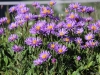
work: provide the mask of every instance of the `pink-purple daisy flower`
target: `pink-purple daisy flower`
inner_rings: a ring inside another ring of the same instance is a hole
[[[55,51],[59,54],[63,54],[68,50],[66,46],[64,45],[60,45],[60,44],[56,46]]]
[[[7,17],[4,17],[0,18],[0,24],[3,24],[7,22]]]
[[[93,32],[96,33],[100,30],[99,29],[96,23],[88,25],[88,29]]]
[[[77,2],[78,3],[71,3],[69,6],[69,7],[71,10],[75,10],[80,8],[81,4]]]
[[[23,47],[21,46],[15,45],[11,48],[15,51],[13,52],[19,52],[23,50]]]
[[[59,36],[57,37],[62,37],[66,35],[67,33],[68,35],[68,31],[66,29],[62,28],[63,29],[59,29],[59,30],[55,35]]]
[[[44,61],[39,58],[33,61],[33,62],[35,66],[40,65],[43,63],[43,62]]]
[[[76,38],[75,39],[76,44],[82,45],[81,44],[83,43],[82,38],[78,37]]]
[[[51,58],[51,55],[49,51],[44,50],[40,52],[42,53],[39,54],[39,58],[44,61],[45,61],[50,58]]]
[[[85,35],[85,40],[90,40],[94,39],[94,34],[90,33],[89,33]]]
[[[11,30],[14,29],[18,27],[18,24],[16,22],[12,22],[8,27],[10,31]]]
[[[13,13],[17,11],[16,10],[17,6],[13,6],[9,8],[9,13]]]
[[[45,19],[44,21],[39,21],[33,25],[33,27],[28,31],[32,34],[39,34],[44,31],[44,26],[46,23]]]
[[[55,48],[58,44],[58,42],[51,42],[48,44],[48,48],[52,50],[56,49]]]
[[[55,0],[50,0],[49,5],[52,6],[56,4]]]
[[[37,38],[33,37],[28,37],[27,39],[26,37],[25,43],[30,46],[35,47],[33,48],[40,46],[42,43],[42,39],[38,37]]]
[[[18,39],[18,35],[16,34],[11,34],[8,39],[9,42],[16,41],[14,40]]]
[[[32,5],[33,7],[38,8],[40,7],[40,4],[37,2],[33,2]]]
[[[4,34],[4,28],[0,28],[0,35]]]

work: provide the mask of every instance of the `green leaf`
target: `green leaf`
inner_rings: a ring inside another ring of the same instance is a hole
[[[79,71],[75,71],[71,74],[74,75],[80,75]]]
[[[25,74],[27,75],[31,75],[31,69]]]
[[[6,55],[4,58],[5,65],[6,64],[7,66],[8,62],[8,59]]]
[[[91,61],[87,66],[88,68],[93,65],[93,61]]]

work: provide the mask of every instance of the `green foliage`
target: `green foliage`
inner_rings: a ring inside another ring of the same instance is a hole
[[[20,27],[15,30],[9,31],[6,26],[6,35],[4,35],[0,36],[0,75],[100,75],[100,50],[100,46],[94,48],[90,48],[82,49],[76,44],[71,42],[71,43],[62,42],[62,40],[57,37],[53,36],[45,36],[41,35],[43,39],[43,45],[40,47],[34,48],[26,45],[24,41],[28,36],[40,36],[38,35],[33,35],[29,34],[29,32],[25,29],[27,24],[28,23],[26,23],[23,28],[23,29]],[[57,59],[57,62],[53,64],[50,59],[43,63],[43,64],[36,66],[33,64],[33,60],[35,60],[38,56],[42,49],[47,49],[49,50],[47,46],[48,43],[52,41],[56,41],[61,44],[63,44],[68,48],[68,52],[67,52],[63,55],[62,53],[61,55],[56,53],[56,52],[51,51],[51,53],[53,56],[53,57]],[[13,42],[8,42],[8,38],[11,33],[17,33],[19,35],[19,39],[17,41]],[[12,47],[14,44],[18,44],[24,46],[24,50],[18,53],[13,51],[12,48]],[[81,59],[79,60],[77,60],[77,56],[80,55],[81,57]],[[86,31],[85,31],[81,37],[84,37],[82,36],[88,32]],[[33,24],[37,21],[29,21],[32,22]],[[33,27],[30,24],[29,28]],[[99,5],[97,5],[97,8],[99,8]],[[96,16],[92,16],[95,17],[96,17]],[[97,16],[98,17],[100,17],[100,16]],[[75,34],[74,36],[76,36]],[[100,40],[99,41],[100,43]]]

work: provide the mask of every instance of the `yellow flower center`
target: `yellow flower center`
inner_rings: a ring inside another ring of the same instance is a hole
[[[26,19],[29,19],[29,17],[30,16],[26,15]]]
[[[43,10],[43,14],[46,14],[47,12],[47,10]]]
[[[78,7],[75,3],[74,8],[78,8]]]
[[[44,15],[45,13],[46,15],[47,11],[46,7],[43,7],[42,9]]]
[[[51,25],[46,28],[48,29],[52,29],[54,27]]]
[[[88,36],[88,40],[90,40],[92,37],[93,36]]]
[[[50,14],[50,10],[47,10],[47,13]]]
[[[95,44],[95,42],[92,42],[93,47]]]
[[[68,42],[69,42],[69,38],[66,38],[65,41]]]
[[[92,30],[96,30],[96,26],[92,26],[91,28]]]
[[[78,39],[78,44],[80,44],[81,43]]]
[[[25,13],[27,11],[25,10],[21,10],[22,13]]]
[[[35,40],[33,40],[32,43],[35,44],[38,42]]]
[[[85,12],[85,8],[84,9],[83,7],[82,12]]]
[[[47,54],[43,54],[42,57],[44,60],[47,56]]]
[[[57,51],[60,53],[64,52],[63,51],[61,48]]]
[[[67,24],[67,26],[69,29],[72,25],[71,24]]]
[[[16,24],[12,24],[12,27],[16,27]]]
[[[53,44],[51,44],[51,48],[54,48],[56,46]]]
[[[75,16],[76,15],[72,14],[70,16],[71,19],[75,18]]]
[[[82,32],[78,31],[76,32],[79,34]]]
[[[24,6],[21,5],[18,7],[22,8]]]
[[[12,8],[12,12],[13,11],[16,9]]]
[[[62,32],[60,32],[60,36],[63,36],[65,34]]]
[[[51,6],[55,4],[54,3],[53,1],[50,1],[50,4]]]
[[[40,26],[36,26],[36,30],[40,30]]]

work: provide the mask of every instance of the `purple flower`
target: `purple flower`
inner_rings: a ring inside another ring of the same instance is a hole
[[[80,45],[83,43],[82,38],[78,37],[76,39],[75,37],[75,42]]]
[[[18,4],[17,7],[18,9],[22,9],[22,8],[26,7],[26,4],[22,3]]]
[[[84,21],[79,21],[76,25],[76,29],[78,27],[79,28],[84,27],[85,23]]]
[[[16,22],[18,25],[23,26],[26,21],[25,19],[19,19],[17,20],[16,21]]]
[[[39,58],[44,61],[45,61],[50,58],[51,58],[51,55],[49,51],[44,50],[40,52],[42,53],[39,54]]]
[[[89,46],[86,45],[86,42],[85,45],[83,45],[79,46],[83,49],[85,49]]]
[[[83,13],[86,12],[87,8],[87,6],[81,6],[78,10],[78,11]]]
[[[85,22],[89,22],[94,20],[93,19],[92,17],[88,17],[84,19],[87,21]]]
[[[66,24],[63,26],[68,30],[72,30],[75,25],[75,22],[70,20],[68,20]]]
[[[79,57],[78,55],[76,59],[79,61],[81,59],[80,55]]]
[[[55,64],[57,60],[54,58],[51,59],[52,64]]]
[[[16,22],[11,23],[8,27],[10,31],[11,30],[17,28],[18,26]]]
[[[51,42],[48,44],[48,48],[52,50],[56,49],[55,48],[58,44],[58,42]]]
[[[15,20],[25,19],[24,18],[24,14],[17,14],[19,15],[15,16]]]
[[[94,38],[94,34],[90,33],[86,34],[88,35],[85,35],[85,40],[92,40]]]
[[[45,24],[46,24],[46,23],[45,19],[44,21],[39,21],[33,25],[33,26],[30,30],[29,32],[32,34],[37,34],[38,33],[39,34],[43,31],[45,30],[43,29]]]
[[[96,23],[88,25],[88,29],[94,32],[94,33],[98,32],[99,29]]]
[[[26,13],[24,16],[24,18],[26,21],[31,20],[32,20],[33,16],[32,13]]]
[[[94,12],[94,8],[92,7],[87,7],[86,11],[89,15],[90,14],[93,12]]]
[[[35,66],[40,65],[43,63],[43,62],[44,61],[39,58],[33,61],[33,62]]]
[[[59,37],[61,37],[67,34],[69,32],[65,31],[67,30],[63,28],[59,30],[56,35]]]
[[[0,28],[0,35],[4,34],[4,28]]]
[[[74,9],[75,10],[80,8],[81,4],[77,3],[71,3],[69,6],[69,7],[72,11]]]
[[[66,20],[76,20],[78,22],[80,18],[80,16],[76,13],[71,12],[71,13],[68,14],[66,18]]]
[[[65,22],[63,21],[59,22],[55,27],[57,29],[59,29],[64,28]]]
[[[60,45],[56,46],[55,51],[59,54],[63,54],[67,51],[67,47],[63,45],[58,44]]]
[[[15,45],[11,48],[16,52],[19,52],[23,50],[23,47],[21,46]]]
[[[40,14],[44,16],[51,15],[53,14],[53,10],[51,8],[47,6],[48,7],[42,6],[40,9]]]
[[[52,6],[56,4],[57,3],[53,0],[50,0],[49,5]]]
[[[40,14],[38,15],[33,14],[32,19],[36,20],[37,22],[38,18],[42,18],[42,16]]]
[[[36,47],[40,46],[42,43],[42,42],[41,38],[37,37],[38,38],[32,37],[30,37],[26,39],[25,42],[26,44],[35,48]]]
[[[100,28],[100,21],[99,19],[96,23],[99,28]]]
[[[7,22],[7,17],[4,17],[0,18],[0,24],[3,24]]]
[[[67,36],[62,39],[66,42],[71,42],[73,40],[69,37]]]
[[[51,22],[53,23],[49,23],[44,27],[46,28],[43,28],[45,32],[45,33],[49,35],[50,33],[53,34],[54,34],[55,27],[55,23]]]
[[[14,34],[11,34],[8,39],[9,42],[16,41],[14,40],[18,39],[18,35]]]
[[[11,8],[10,6],[9,13],[12,13],[16,11],[17,6],[12,6]]]
[[[33,7],[38,8],[40,7],[40,4],[37,2],[33,2],[32,5]]]
[[[29,12],[30,9],[28,7],[24,7],[20,9],[17,9],[17,13],[20,14],[30,13]]]
[[[77,29],[76,27],[75,34],[82,34],[84,30],[82,29],[84,28],[79,28]]]
[[[99,45],[99,42],[98,41],[90,40],[91,41],[87,41],[86,44],[88,48],[93,48]]]

